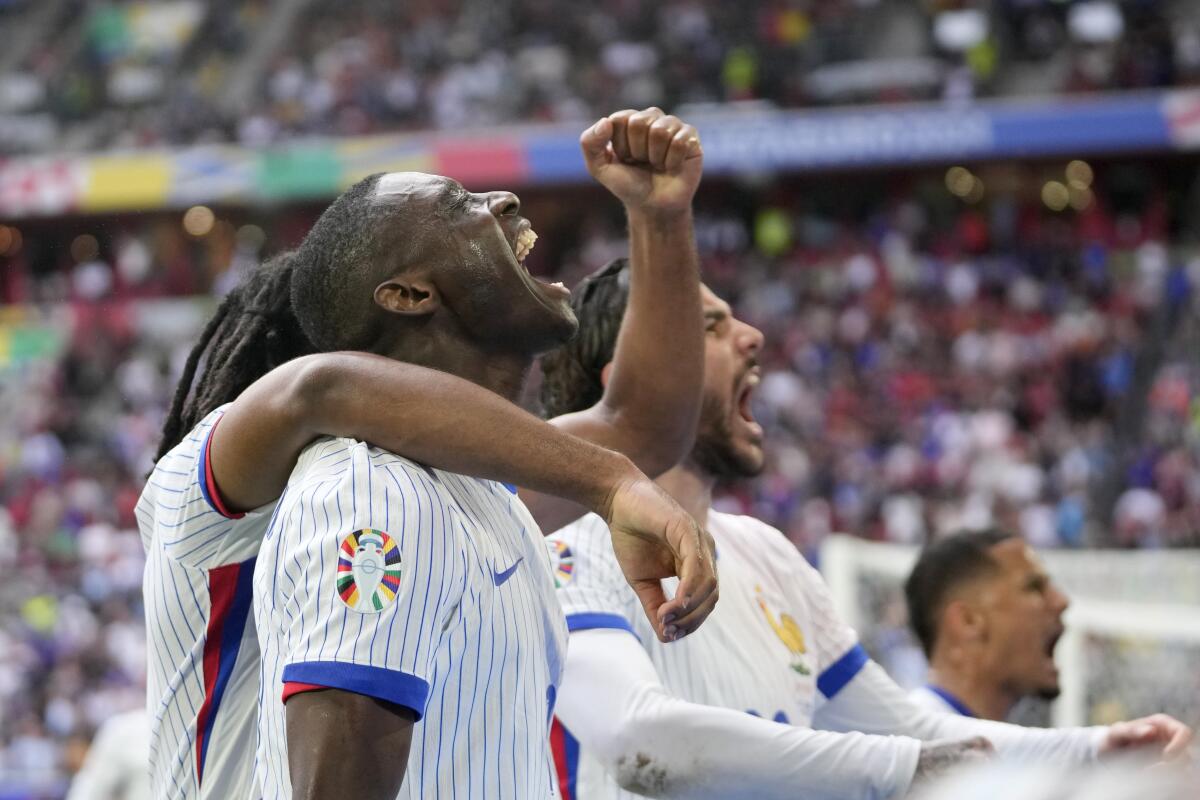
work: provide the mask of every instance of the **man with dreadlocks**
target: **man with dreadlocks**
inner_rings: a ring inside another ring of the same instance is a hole
[[[545,722],[554,698],[562,635],[544,552],[527,541],[536,528],[524,506],[506,490],[452,473],[509,481],[547,494],[521,494],[547,530],[591,509],[610,519],[617,550],[658,636],[674,639],[696,628],[716,600],[709,547],[691,521],[636,468],[656,475],[682,456],[698,414],[700,319],[690,208],[702,161],[695,130],[653,109],[605,117],[580,138],[590,171],[626,204],[637,287],[616,360],[620,374],[593,408],[545,423],[512,405],[532,356],[575,330],[564,289],[535,280],[521,265],[534,238],[511,193],[472,195],[448,179],[412,174],[375,175],[350,189],[328,209],[297,251],[267,265],[224,301],[191,355],[165,427],[162,449],[138,511],[147,551],[146,602],[152,659],[148,693],[155,729],[152,758],[156,797],[254,797],[260,791],[251,777],[256,698],[263,705],[259,776],[269,794],[395,796],[408,760],[407,794],[419,795],[422,783],[481,786],[490,795],[532,796],[549,793]],[[251,582],[265,532],[253,587],[260,637],[272,656],[259,689],[255,621],[249,618]],[[685,589],[667,602],[659,578],[679,574]],[[632,378],[647,368],[662,378],[653,385]],[[642,433],[653,428],[664,433],[654,445]],[[202,358],[207,365],[194,391],[192,382]]]

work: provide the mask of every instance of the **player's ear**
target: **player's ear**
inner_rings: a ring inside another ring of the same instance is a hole
[[[946,604],[941,621],[943,632],[950,634],[944,638],[951,641],[960,642],[972,641],[980,637],[983,632],[984,622],[983,615],[969,603],[961,599],[955,599]]]
[[[602,369],[600,375],[600,380],[603,388],[607,389],[613,366],[613,364],[610,360]]]
[[[440,295],[432,282],[417,276],[402,274],[393,277],[377,286],[374,292],[375,303],[386,311],[403,316],[418,317],[431,315],[441,304]]]

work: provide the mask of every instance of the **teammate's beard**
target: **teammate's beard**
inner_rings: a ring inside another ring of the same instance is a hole
[[[702,401],[701,415],[696,439],[691,456],[694,463],[710,476],[720,480],[754,477],[763,471],[764,464],[761,460],[739,452],[735,445],[730,423],[731,412],[727,402],[713,393],[706,391]],[[744,373],[735,382],[735,388],[741,384]]]
[[[1054,701],[1061,695],[1061,689],[1058,685],[1053,687],[1045,687],[1038,690],[1035,693],[1038,698],[1044,701]]]

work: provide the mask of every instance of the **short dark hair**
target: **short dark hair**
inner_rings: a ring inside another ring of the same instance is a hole
[[[540,362],[543,375],[540,397],[544,415],[551,418],[588,408],[600,401],[604,391],[601,376],[602,369],[612,360],[629,296],[629,274],[627,258],[618,258],[584,278],[572,293],[571,305],[579,321],[579,333],[570,342],[544,355]]]
[[[998,566],[988,551],[994,546],[1015,537],[1012,533],[994,529],[958,532],[927,545],[922,551],[905,584],[905,593],[910,623],[927,657],[931,657],[936,643],[938,617],[951,591],[959,586],[996,570]]]
[[[374,306],[373,294],[363,289],[376,276],[383,247],[381,239],[385,218],[396,212],[395,208],[374,199],[381,173],[375,173],[357,182],[339,196],[320,216],[295,252],[295,264],[291,287],[291,304],[306,335],[322,351],[349,350],[369,350],[378,334],[379,315]]]

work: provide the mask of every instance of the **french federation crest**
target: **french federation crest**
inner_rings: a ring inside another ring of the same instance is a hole
[[[791,654],[792,658],[790,665],[791,669],[801,675],[808,675],[812,673],[804,662],[807,649],[802,631],[792,616],[786,613],[780,614],[777,620],[764,599],[761,586],[756,586],[756,600],[769,625]]]
[[[346,535],[341,542],[337,570],[337,588],[340,598],[350,609],[362,613],[379,613],[393,603],[401,583],[401,555],[398,545],[386,532],[374,529],[363,529]]]
[[[556,589],[566,585],[572,579],[574,568],[574,559],[573,554],[566,542],[558,541],[548,541],[547,544],[550,554],[553,569]]]

